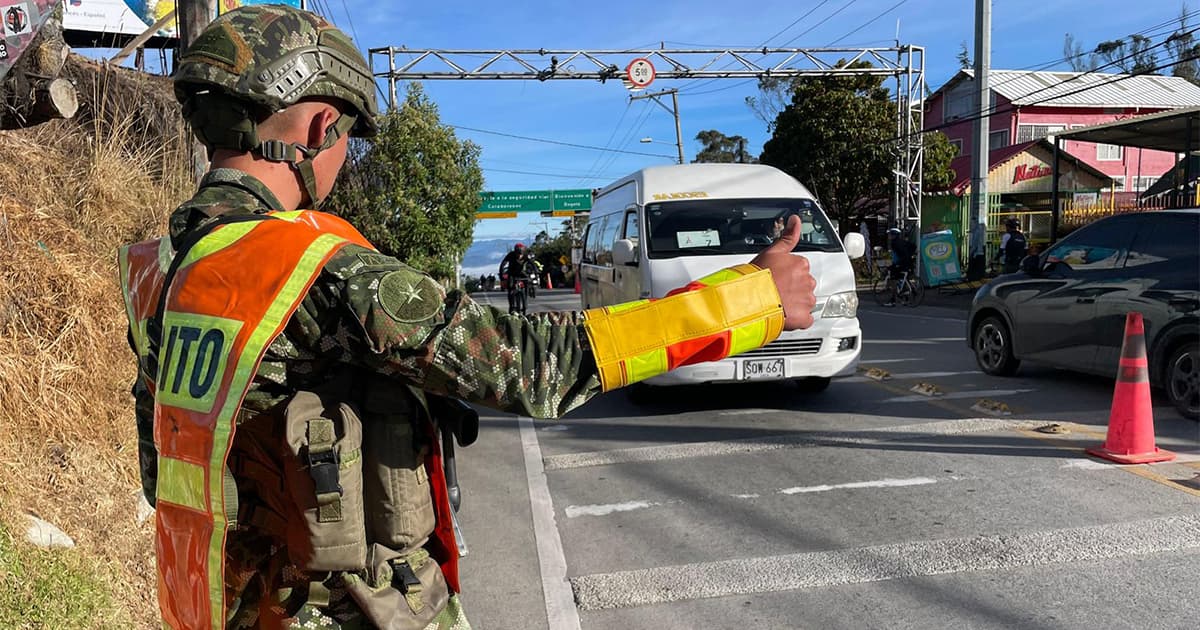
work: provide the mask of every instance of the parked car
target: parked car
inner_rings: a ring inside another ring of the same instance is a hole
[[[1000,276],[978,290],[974,298],[968,322],[968,339],[981,369],[991,375],[1012,376],[1024,360],[1116,378],[1127,313],[1137,311],[1143,314],[1152,386],[1161,387],[1175,407],[1185,416],[1200,420],[1200,209],[1143,212],[1112,216],[1081,227],[1039,255],[1026,258],[1019,273]]]

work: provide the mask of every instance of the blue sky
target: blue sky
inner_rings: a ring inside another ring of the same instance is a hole
[[[890,45],[899,26],[901,42],[926,47],[927,82],[935,89],[955,74],[960,41],[973,51],[973,0],[809,0],[733,2],[726,0],[610,0],[606,2],[404,2],[357,0],[319,0],[309,5],[352,34],[362,49],[391,45],[419,49],[575,48],[608,49],[639,48],[709,46],[761,46],[767,38],[812,9],[810,16],[770,42],[778,45],[810,29],[791,46],[825,47],[871,19],[879,18],[838,45]],[[460,130],[458,135],[480,144],[487,190],[529,190],[597,187],[641,167],[674,162],[674,122],[669,113],[646,100],[630,103],[621,82],[559,81],[424,81],[425,90],[439,107],[443,123],[568,142],[663,154],[661,158],[577,149]],[[1071,32],[1087,47],[1178,17],[1180,0],[995,0],[993,8],[993,68],[1020,68],[1063,58],[1063,34]],[[749,150],[756,155],[770,135],[743,101],[756,93],[755,84],[728,78],[696,89],[697,80],[655,81],[651,89],[679,87],[685,155],[689,161],[699,148],[695,134],[708,128],[749,138]],[[477,224],[475,238],[524,237],[544,227],[536,216],[529,219],[487,220]],[[640,144],[646,136],[663,143]]]

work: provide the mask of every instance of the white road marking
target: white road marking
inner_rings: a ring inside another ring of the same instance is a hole
[[[569,425],[563,423],[546,426],[538,430],[543,431],[566,431],[570,429]]]
[[[734,455],[834,444],[868,444],[962,434],[1028,428],[1033,428],[1045,422],[992,418],[975,418],[942,421],[847,432],[818,432],[755,437],[732,440],[701,442],[640,447],[594,452],[560,454],[546,457],[544,461],[544,470],[561,470],[595,466],[612,465],[640,462],[666,461],[698,457]]]
[[[1013,389],[1011,390],[979,390],[948,392],[937,398],[941,400],[946,400],[976,398],[986,398],[1012,396],[1035,391],[1035,389]],[[923,402],[928,402],[931,397],[923,395],[913,395],[895,397],[883,400],[878,404],[889,404]]]
[[[568,518],[575,518],[581,516],[603,516],[617,512],[627,512],[662,505],[662,503],[645,501],[630,501],[625,503],[585,505],[580,506],[572,505],[565,508],[565,513]]]
[[[780,412],[782,410],[776,409],[757,409],[745,409],[733,410],[718,412],[717,416],[731,416],[752,415],[756,415],[764,413]]]
[[[1059,467],[1063,469],[1103,470],[1116,468],[1119,466],[1112,464],[1108,464],[1088,459],[1081,459],[1065,463]]]
[[[731,495],[735,498],[744,499],[753,499],[760,498],[762,495],[755,493],[749,494],[739,494]]]
[[[903,379],[917,379],[936,378],[965,375],[975,375],[982,374],[978,371],[953,371],[949,372],[925,372],[903,373],[891,373],[892,380]],[[875,380],[864,376],[856,376],[837,380],[840,383],[870,382]]]
[[[823,492],[842,489],[884,488],[895,487],[905,487],[938,483],[936,479],[925,477],[897,479],[884,479],[872,481],[854,482],[839,484],[787,488],[779,490],[779,493],[789,495],[807,493]]]
[[[711,562],[579,576],[571,579],[578,607],[583,610],[611,609],[743,594],[777,592],[965,572],[1005,570],[1139,556],[1200,548],[1200,515],[1186,515],[1076,528],[901,543],[821,552],[803,553]]]
[[[526,470],[533,524],[548,625],[553,629],[576,630],[581,628],[579,616],[567,576],[566,560],[555,518],[554,508],[543,467],[541,451],[531,417],[520,416],[518,420]]]

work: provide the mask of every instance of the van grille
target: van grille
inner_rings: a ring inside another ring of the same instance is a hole
[[[798,355],[814,355],[820,352],[823,340],[819,339],[795,339],[793,340],[777,340],[763,347],[740,354],[739,357],[768,357]]]

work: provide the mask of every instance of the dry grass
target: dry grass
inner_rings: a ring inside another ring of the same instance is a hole
[[[118,619],[132,620],[139,627],[157,627],[151,522],[136,524],[136,502],[139,491],[134,420],[129,389],[134,373],[115,262],[117,245],[163,233],[167,212],[185,198],[191,189],[182,123],[170,109],[154,105],[170,98],[163,82],[110,71],[73,59],[71,72],[91,79],[79,81],[85,104],[81,121],[51,123],[30,131],[0,132],[0,264],[0,445],[0,516],[12,532],[24,532],[23,512],[30,511],[56,524],[74,538],[78,547],[61,554],[73,554],[72,570],[91,570],[109,590],[118,611],[88,620],[86,627],[110,627]]]

